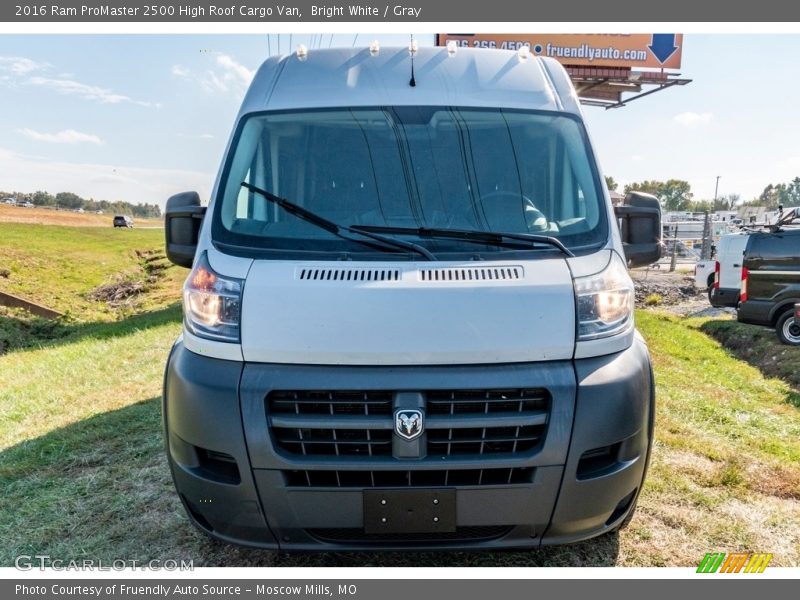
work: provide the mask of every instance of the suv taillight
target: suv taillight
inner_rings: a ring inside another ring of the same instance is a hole
[[[740,302],[744,303],[747,301],[748,297],[747,289],[748,287],[749,271],[746,267],[742,267],[741,274],[741,283]]]
[[[714,281],[713,288],[718,290],[720,287],[720,265],[719,261],[715,261]]]

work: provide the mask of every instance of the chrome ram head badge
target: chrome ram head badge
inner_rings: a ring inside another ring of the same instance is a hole
[[[395,412],[395,430],[399,436],[410,441],[420,436],[423,432],[423,415],[422,411],[413,409],[404,409]]]

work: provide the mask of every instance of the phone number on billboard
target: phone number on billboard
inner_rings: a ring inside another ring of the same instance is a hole
[[[459,46],[464,47],[486,48],[497,49],[495,48],[504,49],[517,50],[524,46],[530,47],[530,43],[523,41],[504,41],[499,44],[494,40],[471,40],[461,39],[449,40],[448,38],[447,42],[451,41],[455,41]]]

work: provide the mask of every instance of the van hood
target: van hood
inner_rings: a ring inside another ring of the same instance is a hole
[[[254,261],[244,285],[241,325],[242,354],[245,361],[276,363],[346,365],[425,365],[503,363],[569,359],[573,356],[575,339],[575,312],[573,286],[566,260],[558,258],[527,261],[447,263],[358,263]]]

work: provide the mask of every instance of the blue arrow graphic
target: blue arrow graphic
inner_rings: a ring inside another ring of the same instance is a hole
[[[661,64],[667,61],[675,52],[678,48],[675,44],[675,34],[653,34],[651,43],[649,49]]]

